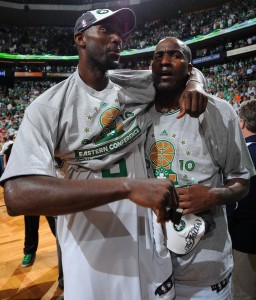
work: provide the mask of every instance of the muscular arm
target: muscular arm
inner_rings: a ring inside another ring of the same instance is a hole
[[[124,178],[110,179],[72,180],[42,176],[23,176],[12,179],[6,181],[4,185],[4,197],[8,213],[12,216],[21,215],[58,215],[72,213],[89,209],[122,199],[129,199],[136,204],[153,209],[157,215],[159,222],[163,222],[166,217],[166,208],[177,202],[177,195],[171,181],[163,179],[144,179],[140,180]]]
[[[246,196],[249,190],[249,180],[241,179],[236,179],[228,180],[224,187],[216,188],[211,188],[199,185],[193,185],[189,187],[185,188],[179,188],[177,189],[180,199],[179,205],[183,210],[183,214],[195,213],[194,214],[213,208],[218,205],[225,205],[230,204],[236,202],[240,200]]]

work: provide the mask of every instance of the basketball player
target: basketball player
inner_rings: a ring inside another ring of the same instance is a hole
[[[144,159],[144,142],[147,129],[151,122],[144,111],[154,94],[152,80],[140,80],[139,89],[124,89],[110,81],[106,75],[107,70],[115,68],[119,60],[123,35],[135,28],[135,14],[129,9],[121,9],[114,12],[107,9],[85,12],[77,21],[73,32],[79,55],[78,70],[66,80],[49,89],[27,108],[11,157],[3,177],[6,206],[10,215],[58,215],[57,232],[62,254],[64,277],[64,300],[104,299],[119,300],[160,299],[172,299],[174,291],[171,279],[172,270],[170,256],[160,257],[155,251],[152,236],[152,209],[156,214],[159,223],[166,219],[166,208],[177,202],[177,196],[170,179],[146,179],[146,169]],[[62,158],[64,178],[57,178],[54,156]],[[196,115],[196,103],[193,98],[194,93],[188,95],[186,110]],[[198,106],[199,110],[205,107],[205,103]]]
[[[148,132],[146,146],[146,157],[151,176],[171,178],[177,186],[182,186],[185,182],[189,182],[189,186],[177,189],[179,196],[179,206],[183,211],[183,215],[196,214],[210,209],[216,225],[215,229],[204,235],[191,252],[182,255],[172,252],[172,258],[176,293],[175,300],[219,299],[226,300],[230,298],[230,278],[233,266],[231,241],[228,232],[225,208],[225,204],[237,201],[244,197],[248,191],[250,171],[253,175],[253,166],[240,130],[236,113],[231,106],[224,101],[208,94],[208,104],[205,112],[197,120],[187,115],[181,119],[176,118],[180,111],[179,98],[186,86],[187,79],[192,69],[191,59],[191,52],[187,45],[178,39],[171,37],[160,41],[153,56],[152,71],[156,90],[155,103],[150,112],[153,125]],[[177,247],[175,239],[169,241]],[[184,235],[184,239],[190,238]]]

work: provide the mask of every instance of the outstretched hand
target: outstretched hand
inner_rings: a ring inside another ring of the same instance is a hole
[[[207,105],[208,99],[204,90],[201,83],[194,81],[189,81],[179,100],[180,112],[177,117],[177,119],[183,118],[182,117],[186,114],[188,114],[192,117],[197,118],[205,111]]]
[[[157,217],[157,222],[161,223],[165,223],[167,216],[167,210],[172,207],[177,207],[179,202],[179,197],[175,188],[171,180],[160,178],[162,179],[155,179],[129,180],[127,183],[129,187],[130,191],[128,198],[135,203],[141,206],[147,207],[152,209],[155,213]]]

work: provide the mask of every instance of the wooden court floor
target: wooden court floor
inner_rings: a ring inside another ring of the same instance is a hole
[[[0,186],[0,300],[11,299],[19,300],[32,299],[40,299],[47,300],[54,299],[56,300],[63,299],[62,292],[58,287],[58,276],[57,255],[55,239],[51,232],[45,217],[40,217],[39,240],[39,244],[37,252],[37,258],[32,266],[25,268],[20,267],[23,256],[24,232],[24,225],[23,216],[11,217],[7,214],[3,196],[3,190]]]

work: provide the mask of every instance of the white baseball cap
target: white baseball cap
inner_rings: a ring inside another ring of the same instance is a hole
[[[113,11],[109,9],[98,9],[90,11],[88,11],[83,14],[77,20],[74,29],[74,34],[81,32],[86,30],[92,26],[97,24],[102,21],[113,16],[117,16],[119,18],[121,26],[122,32],[124,34],[131,32],[134,28],[136,24],[136,18],[134,13],[131,9],[127,8],[121,8],[121,9],[114,11]]]
[[[198,243],[205,233],[205,222],[202,217],[192,214],[183,215],[179,224],[177,225],[172,222],[173,221],[166,222],[167,248],[173,252],[177,254],[186,254],[190,252]]]

